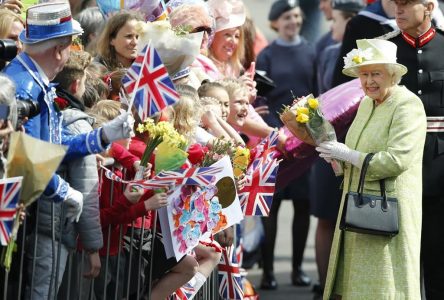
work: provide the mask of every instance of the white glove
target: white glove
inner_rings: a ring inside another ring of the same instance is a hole
[[[122,112],[119,116],[112,120],[104,124],[103,124],[102,128],[105,141],[109,143],[117,140],[126,139],[131,137],[133,133],[132,125],[134,124],[133,120],[134,120],[130,113],[126,112]]]
[[[328,141],[320,144],[316,149],[320,154],[318,155],[323,158],[330,163],[332,159],[344,161],[352,164],[360,168],[359,156],[360,158],[360,152],[351,149],[344,144],[336,141]]]
[[[78,221],[82,212],[83,206],[83,194],[76,190],[70,187],[69,186],[67,195],[64,201],[66,209],[66,219],[67,217],[70,222]]]

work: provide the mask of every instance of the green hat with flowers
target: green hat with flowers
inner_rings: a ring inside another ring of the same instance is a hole
[[[353,77],[358,77],[358,73],[359,67],[376,64],[386,64],[394,66],[395,72],[401,76],[407,73],[407,68],[403,65],[396,62],[397,58],[396,59],[397,46],[393,43],[389,41],[380,39],[362,39],[356,41],[357,45],[357,49],[354,49],[347,54],[344,58],[344,67],[342,71],[345,75]]]

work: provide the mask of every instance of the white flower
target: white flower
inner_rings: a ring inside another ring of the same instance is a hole
[[[356,66],[360,64],[365,61],[371,60],[373,57],[373,53],[371,48],[369,48],[365,50],[359,49],[354,49],[347,54],[343,59],[344,59],[344,68],[348,68]]]

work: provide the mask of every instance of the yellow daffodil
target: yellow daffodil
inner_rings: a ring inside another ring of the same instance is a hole
[[[307,123],[309,120],[309,116],[306,114],[300,113],[302,114],[298,114],[296,118],[296,121],[300,123]]]
[[[357,55],[353,57],[352,60],[355,64],[360,64],[364,61],[363,60],[362,56],[358,55]]]
[[[309,113],[309,111],[307,107],[298,107],[297,110],[297,115],[303,114],[308,115]]]
[[[145,130],[145,126],[141,123],[139,124],[138,125],[136,130],[138,131],[136,132],[143,133]]]
[[[234,176],[239,177],[245,172],[249,164],[250,156],[250,152],[248,148],[243,148],[245,147],[238,146],[234,154],[233,159],[233,168]]]
[[[315,98],[311,98],[307,100],[309,107],[313,109],[317,109],[319,105],[319,103],[317,99]]]

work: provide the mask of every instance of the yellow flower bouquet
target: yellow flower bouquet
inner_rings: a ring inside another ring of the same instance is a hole
[[[302,141],[311,145],[315,146],[325,141],[332,141],[337,139],[334,128],[331,124],[322,114],[320,108],[319,100],[311,94],[307,96],[296,100],[290,108],[290,106],[286,106],[280,116],[282,121],[293,135]],[[332,165],[336,175],[342,174],[342,169],[339,163],[333,160]]]
[[[242,176],[246,171],[248,167],[250,160],[250,152],[248,148],[245,148],[241,146],[237,146],[232,158],[233,172],[235,177],[238,178]]]
[[[141,166],[146,167],[152,154],[156,148],[163,142],[167,144],[172,148],[178,149],[182,149],[182,150],[186,147],[187,143],[186,139],[176,131],[172,124],[162,121],[156,124],[153,119],[147,118],[144,123],[139,124],[136,130],[141,133],[147,132],[149,136],[148,140],[146,144],[147,145],[141,159]]]
[[[280,115],[280,118],[284,124],[293,135],[302,141],[313,146],[317,145],[316,144],[311,135],[306,125],[310,120],[310,116],[313,116],[315,110],[317,110],[319,105],[317,100],[311,94],[309,96],[295,100],[292,106],[285,106],[283,111]]]

